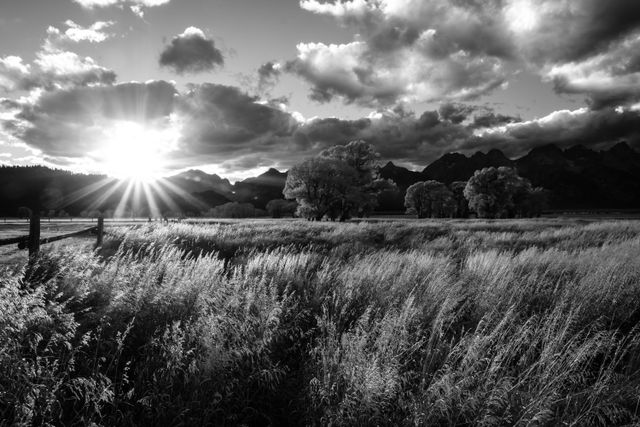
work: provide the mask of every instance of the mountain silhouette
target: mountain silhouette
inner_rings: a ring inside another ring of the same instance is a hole
[[[404,193],[407,187],[419,181],[435,180],[448,184],[455,181],[466,181],[477,170],[487,167],[511,166],[517,169],[520,175],[530,180],[534,186],[543,187],[550,191],[550,208],[573,210],[602,209],[640,209],[640,154],[624,142],[620,142],[607,150],[597,151],[578,145],[563,150],[552,144],[532,149],[528,154],[516,159],[509,159],[499,150],[493,149],[486,153],[478,152],[470,156],[457,153],[447,153],[420,171],[413,171],[389,162],[379,169],[380,177],[393,180],[399,188],[397,192],[384,192],[379,199],[378,211],[404,211]],[[0,216],[15,216],[19,207],[23,206],[45,213],[52,211],[77,215],[96,209],[102,211],[115,210],[127,191],[127,185],[102,175],[85,175],[39,166],[17,167],[2,166],[0,170]],[[147,191],[155,201],[156,210],[196,215],[213,207],[233,201],[252,204],[262,210],[270,200],[283,198],[282,192],[288,174],[272,168],[262,174],[231,184],[227,179],[195,169],[182,172],[159,181],[157,186],[148,186]],[[145,197],[137,197],[127,207],[131,214],[148,215],[150,208]]]

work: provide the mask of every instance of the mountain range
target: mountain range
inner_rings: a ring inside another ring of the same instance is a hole
[[[123,199],[130,201],[122,207],[133,213],[147,215],[151,207],[147,200],[154,200],[155,210],[181,212],[190,215],[196,215],[215,206],[231,202],[251,203],[258,208],[264,209],[269,200],[283,198],[282,193],[288,173],[270,169],[261,175],[231,184],[227,179],[198,170],[189,170],[160,180],[154,185],[127,188],[125,183],[100,175],[77,174],[41,166],[18,167],[4,165],[0,170],[0,216],[14,216],[21,205],[43,212],[56,211],[76,215],[89,210],[116,210]],[[640,209],[640,154],[622,141],[608,150],[594,151],[580,145],[563,150],[552,144],[536,148],[518,159],[509,159],[501,151],[494,149],[486,153],[478,152],[470,156],[454,152],[444,155],[420,171],[413,171],[389,162],[379,169],[380,177],[394,181],[400,191],[383,193],[379,199],[379,211],[403,211],[404,190],[417,181],[436,180],[448,184],[455,181],[465,181],[477,170],[486,167],[510,166],[516,168],[521,176],[529,179],[533,185],[546,188],[550,193],[550,208],[578,210],[587,209]],[[137,192],[145,197],[136,197]]]

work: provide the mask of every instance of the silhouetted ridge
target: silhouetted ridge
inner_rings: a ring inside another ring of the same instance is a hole
[[[459,153],[447,153],[420,171],[413,171],[389,161],[378,170],[381,178],[394,180],[400,192],[383,192],[379,201],[379,211],[404,211],[404,190],[415,182],[433,179],[448,184],[454,181],[465,181],[477,170],[487,167],[511,166],[517,168],[520,175],[530,180],[534,186],[544,187],[551,192],[551,209],[640,208],[640,154],[626,142],[621,142],[606,150],[596,152],[579,144],[563,150],[554,145],[537,147],[518,159],[510,160],[497,148],[484,153],[478,151],[469,157]],[[102,175],[77,174],[41,166],[15,167],[0,167],[0,215],[14,216],[21,205],[42,211],[63,210],[75,216],[86,210],[103,195],[107,187],[84,197],[77,197],[84,189],[96,187],[105,182],[117,182]],[[231,184],[227,179],[195,169],[190,170],[165,178],[170,185],[160,185],[166,190],[173,186],[177,193],[168,192],[178,209],[188,214],[196,214],[208,208],[232,201],[252,203],[257,208],[264,208],[270,200],[283,198],[282,192],[288,173],[271,168],[262,174]],[[94,207],[102,211],[115,209],[127,186],[121,185],[106,199]],[[174,209],[155,190],[151,190],[160,210]],[[131,207],[144,211],[146,202]]]

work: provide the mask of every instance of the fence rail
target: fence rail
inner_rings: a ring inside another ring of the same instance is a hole
[[[104,219],[100,217],[96,226],[73,232],[60,235],[42,238],[40,236],[40,216],[34,215],[30,218],[29,227],[29,235],[25,235],[6,239],[0,239],[0,246],[5,246],[14,244],[18,244],[18,249],[29,249],[29,256],[36,255],[39,251],[41,245],[80,235],[92,232],[96,234],[96,247],[101,246],[102,244],[104,232]]]

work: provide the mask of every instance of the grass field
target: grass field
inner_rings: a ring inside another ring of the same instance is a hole
[[[209,224],[144,224],[107,228],[110,233],[102,248],[94,252],[92,239],[75,239],[46,245],[37,263],[26,265],[25,255],[15,255],[0,268],[0,424],[133,425],[629,425],[640,422],[640,221],[602,221],[563,219],[501,221],[382,221],[340,224],[299,221],[232,221]]]

